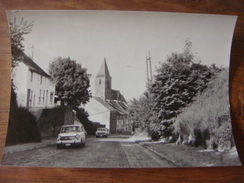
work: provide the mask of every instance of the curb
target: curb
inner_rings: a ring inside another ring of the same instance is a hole
[[[152,152],[156,155],[163,159],[164,159],[170,162],[176,166],[177,167],[182,167],[182,166],[175,162],[175,161],[168,158],[164,156],[160,153],[159,153],[156,151],[150,148],[143,145],[143,144],[137,143],[148,150]]]

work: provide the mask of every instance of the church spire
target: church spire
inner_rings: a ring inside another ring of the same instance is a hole
[[[109,73],[109,71],[107,65],[105,57],[104,60],[101,66],[97,76],[95,77],[111,77]]]
[[[109,71],[107,65],[105,57],[104,60],[102,63],[98,73],[96,77],[95,86],[95,97],[100,97],[104,99],[105,100],[110,100],[111,98],[111,94],[112,90],[111,87],[112,79],[109,73]]]

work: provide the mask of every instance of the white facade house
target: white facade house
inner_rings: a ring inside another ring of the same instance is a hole
[[[25,107],[30,111],[35,112],[39,110],[39,109],[48,108],[52,108],[55,106],[54,102],[55,90],[55,86],[50,80],[50,76],[44,71],[30,58],[23,53],[23,54],[19,63],[12,71],[12,77],[15,88],[16,87],[15,91],[17,95],[17,102],[19,106]]]
[[[91,98],[89,103],[86,104],[85,108],[88,112],[89,110],[89,120],[93,121],[94,122],[99,122],[101,124],[106,126],[106,128],[110,129],[110,123],[111,107],[103,103],[101,99],[93,97],[94,98]]]
[[[110,75],[105,58],[102,64],[96,77],[95,86],[95,93],[94,97],[90,99],[90,100],[84,107],[87,112],[88,112],[89,116],[89,120],[93,122],[97,122],[104,126],[108,129],[110,133],[131,133],[132,128],[129,122],[128,117],[128,108],[127,103],[123,95],[117,90],[112,89],[112,78]]]

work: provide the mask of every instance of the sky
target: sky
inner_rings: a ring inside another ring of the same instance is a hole
[[[165,62],[168,56],[174,52],[181,53],[188,38],[192,43],[192,52],[206,65],[215,64],[219,66],[229,67],[230,52],[233,33],[237,17],[236,16],[216,15],[190,14],[180,13],[146,12],[116,11],[108,11],[74,10],[70,11],[52,10],[23,10],[21,11],[9,11],[8,15],[8,19],[12,19],[16,18],[17,22],[23,18],[29,22],[34,21],[34,27],[30,34],[26,35],[23,44],[25,47],[25,53],[33,58],[34,61],[44,70],[48,72],[49,63],[59,56],[65,58],[69,57],[87,69],[88,74],[91,74],[91,90],[94,94],[95,78],[105,57],[112,80],[112,89],[119,90],[124,96],[126,100],[139,97],[145,90],[147,76],[146,57],[148,57],[150,51],[153,75],[160,62]]]

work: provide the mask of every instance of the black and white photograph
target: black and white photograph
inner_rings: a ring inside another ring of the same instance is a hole
[[[9,120],[6,141],[1,166],[48,167],[97,168],[162,168],[197,167],[241,166],[233,134],[230,111],[229,90],[229,70],[231,47],[237,16],[159,12],[133,11],[77,10],[7,10],[11,44],[12,66],[12,83]]]

